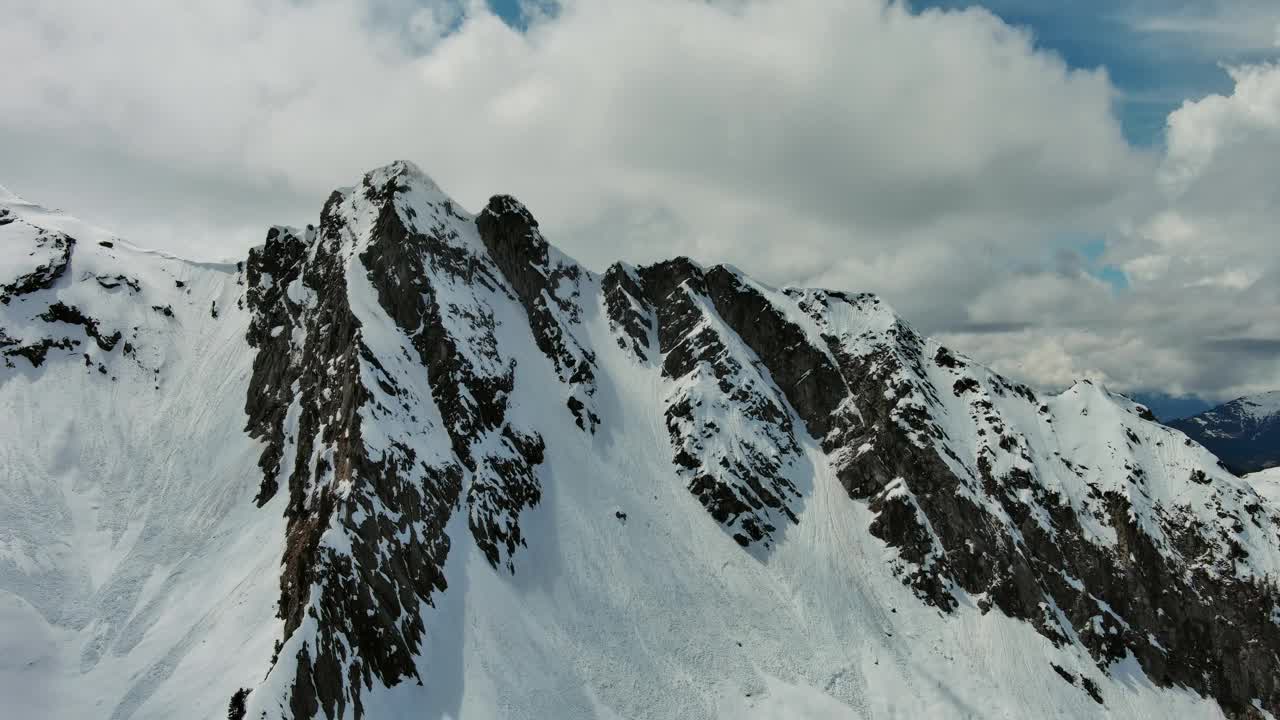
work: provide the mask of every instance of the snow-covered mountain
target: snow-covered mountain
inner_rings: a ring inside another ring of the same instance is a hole
[[[1280,503],[1280,467],[1275,467],[1248,475],[1247,479],[1253,483],[1256,490],[1259,494],[1275,503]]]
[[[1280,465],[1280,390],[1257,395],[1242,397],[1191,417],[1169,423],[1212,451],[1229,467],[1239,473],[1247,473]]]
[[[547,243],[528,209],[505,195],[468,214],[410,163],[379,168],[329,198],[315,226],[271,229],[243,263],[200,264],[137,248],[103,231],[5,194],[0,204],[0,491],[0,691],[8,711],[25,718],[520,718],[1269,717],[1280,710],[1280,508],[1180,433],[1157,424],[1144,408],[1087,381],[1047,398],[921,336],[873,295],[762,285],[729,266],[704,267],[684,258],[593,274]]]

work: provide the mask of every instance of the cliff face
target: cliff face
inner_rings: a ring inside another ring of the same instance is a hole
[[[703,267],[685,258],[593,274],[548,244],[529,210],[505,195],[471,216],[409,163],[392,163],[331,196],[313,228],[273,228],[242,264],[200,265],[134,250],[103,233],[22,205],[0,217],[0,232],[28,258],[4,267],[0,343],[7,365],[0,395],[9,408],[33,407],[25,437],[56,427],[58,412],[139,413],[138,388],[191,405],[214,395],[219,401],[165,443],[207,445],[211,427],[228,434],[224,450],[193,451],[180,489],[150,463],[88,475],[114,448],[80,439],[70,468],[6,435],[4,449],[58,493],[15,489],[29,514],[66,515],[72,536],[108,524],[122,550],[94,573],[153,589],[109,602],[73,563],[35,572],[37,524],[23,520],[0,560],[0,585],[54,628],[122,657],[120,675],[82,665],[97,705],[66,699],[65,717],[105,704],[119,717],[161,717],[187,702],[188,715],[247,717],[683,717],[950,713],[1109,716],[1205,711],[1246,718],[1280,710],[1279,509],[1180,433],[1158,425],[1145,409],[1088,382],[1045,398],[919,335],[874,296],[761,285],[730,266]],[[48,578],[77,588],[75,620],[57,615]],[[211,504],[195,534],[168,528],[194,502]],[[241,649],[234,660],[199,661],[210,636]],[[113,499],[92,518],[74,511],[92,493]],[[180,604],[205,572],[206,600]],[[208,538],[253,538],[250,554]],[[157,423],[191,411],[166,402]],[[132,646],[101,628],[131,626]],[[221,367],[201,360],[216,345]],[[69,682],[50,665],[46,682]]]

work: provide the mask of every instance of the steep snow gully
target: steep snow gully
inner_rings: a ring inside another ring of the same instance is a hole
[[[473,216],[409,163],[395,162],[330,196],[314,227],[274,227],[242,263],[197,263],[137,248],[104,231],[0,192],[0,698],[12,718],[734,718],[1105,717],[1264,718],[1280,711],[1280,507],[1179,432],[1160,426],[1143,407],[1086,381],[1049,398],[924,338],[872,295],[762,285],[729,266],[704,267],[685,258],[593,274],[547,243],[528,209],[504,195]]]

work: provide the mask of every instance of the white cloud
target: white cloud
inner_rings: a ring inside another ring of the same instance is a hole
[[[1166,153],[1151,184],[1152,202],[1133,229],[1113,237],[1106,260],[1124,269],[1130,288],[1116,295],[1084,279],[1004,280],[969,304],[969,312],[989,322],[1011,318],[1037,324],[1010,343],[986,335],[957,338],[958,342],[1043,380],[1059,377],[1059,362],[1035,349],[1055,343],[1069,332],[1085,332],[1103,342],[1093,347],[1078,337],[1065,350],[1082,367],[1095,368],[1100,377],[1124,389],[1156,388],[1203,393],[1218,399],[1280,387],[1280,209],[1280,195],[1276,191],[1274,158],[1280,155],[1280,65],[1264,64],[1228,69],[1235,85],[1231,95],[1213,95],[1187,102],[1169,116]]]
[[[1121,12],[1127,13],[1127,24],[1136,31],[1164,40],[1181,52],[1192,52],[1207,55],[1211,59],[1269,50],[1277,46],[1280,35],[1280,11],[1272,0],[1199,0],[1195,2],[1172,3],[1167,0],[1149,0],[1136,3]]]
[[[1207,371],[1196,364],[1208,336],[1229,343],[1266,330],[1258,323],[1226,332],[1219,317],[1183,305],[1203,302],[1221,312],[1276,266],[1259,254],[1253,207],[1267,202],[1261,154],[1241,169],[1235,156],[1269,150],[1277,135],[1266,122],[1270,74],[1241,68],[1236,95],[1190,103],[1175,114],[1156,192],[1156,158],[1125,143],[1112,108],[1117,94],[1104,72],[1074,70],[986,11],[916,13],[872,0],[574,1],[516,33],[476,1],[232,0],[181,3],[0,0],[0,63],[12,76],[0,93],[0,181],[34,199],[57,204],[146,242],[202,255],[242,251],[268,223],[313,221],[326,194],[372,166],[407,156],[472,209],[497,192],[513,192],[530,206],[554,241],[596,268],[618,257],[644,262],[680,253],[737,265],[772,282],[798,282],[877,291],[927,331],[952,331],[957,344],[1042,383],[1086,373],[1126,386],[1182,387],[1209,392],[1280,380],[1259,364]],[[1049,248],[1079,236],[1110,236],[1105,262],[1125,269],[1133,288],[1121,293],[1087,273],[1091,261],[1060,263]],[[1231,240],[1219,260],[1205,238],[1211,233]]]
[[[0,97],[0,114],[9,131],[54,133],[158,163],[238,178],[278,177],[315,194],[386,158],[412,155],[473,205],[502,183],[520,191],[557,222],[582,223],[603,203],[694,205],[686,200],[777,208],[838,226],[917,227],[950,215],[1063,215],[1106,199],[1132,170],[1131,159],[1109,110],[1112,90],[1103,74],[1068,71],[1057,58],[1032,51],[1029,38],[984,12],[911,14],[876,2],[579,2],[521,36],[475,5],[457,33],[436,42],[430,54],[413,56],[395,31],[375,29],[358,3],[334,0],[299,5],[283,0],[232,0],[214,3],[138,3],[108,7],[96,2],[22,2],[8,13],[0,43],[0,61],[22,72]],[[409,11],[413,35],[438,32],[458,20],[454,4]]]

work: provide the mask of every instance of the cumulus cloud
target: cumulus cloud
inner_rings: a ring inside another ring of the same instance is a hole
[[[983,10],[917,12],[878,0],[570,1],[553,8],[530,5],[527,31],[513,30],[478,1],[230,0],[185,3],[1,0],[0,66],[16,70],[0,94],[0,180],[19,193],[75,212],[144,242],[196,255],[236,254],[258,239],[266,223],[312,221],[328,191],[393,158],[412,158],[467,207],[478,208],[491,193],[512,192],[527,202],[555,242],[596,269],[617,258],[643,262],[677,254],[739,265],[766,280],[878,291],[914,323],[1035,382],[1050,385],[1087,373],[1119,385],[1217,393],[1280,381],[1255,344],[1246,352],[1238,341],[1275,338],[1262,319],[1224,323],[1221,312],[1244,296],[1277,307],[1263,285],[1275,272],[1257,234],[1266,200],[1261,155],[1236,163],[1280,136],[1262,120],[1272,70],[1238,68],[1236,94],[1189,103],[1171,117],[1169,151],[1163,159],[1125,143],[1113,108],[1117,93],[1103,70],[1073,70],[1023,32]],[[1125,271],[1126,289],[1098,278],[1103,264]],[[1079,238],[1106,238],[1105,254],[1082,255]],[[1217,260],[1208,237],[1227,243]]]
[[[1167,146],[1145,203],[1135,207],[1137,222],[1113,235],[1105,260],[1124,270],[1125,289],[1108,288],[1091,275],[1003,279],[968,304],[969,314],[986,321],[1039,319],[1034,327],[999,337],[958,334],[955,341],[1010,368],[1046,382],[1060,382],[1067,375],[1086,374],[1130,390],[1161,388],[1175,393],[1194,392],[1218,399],[1280,387],[1280,249],[1275,228],[1280,227],[1280,196],[1276,192],[1274,160],[1280,150],[1280,65],[1263,64],[1226,69],[1235,83],[1233,93],[1188,101],[1168,117]],[[1067,366],[1053,354],[1061,352],[1072,359]],[[1063,337],[1075,337],[1067,347],[1062,347]]]

